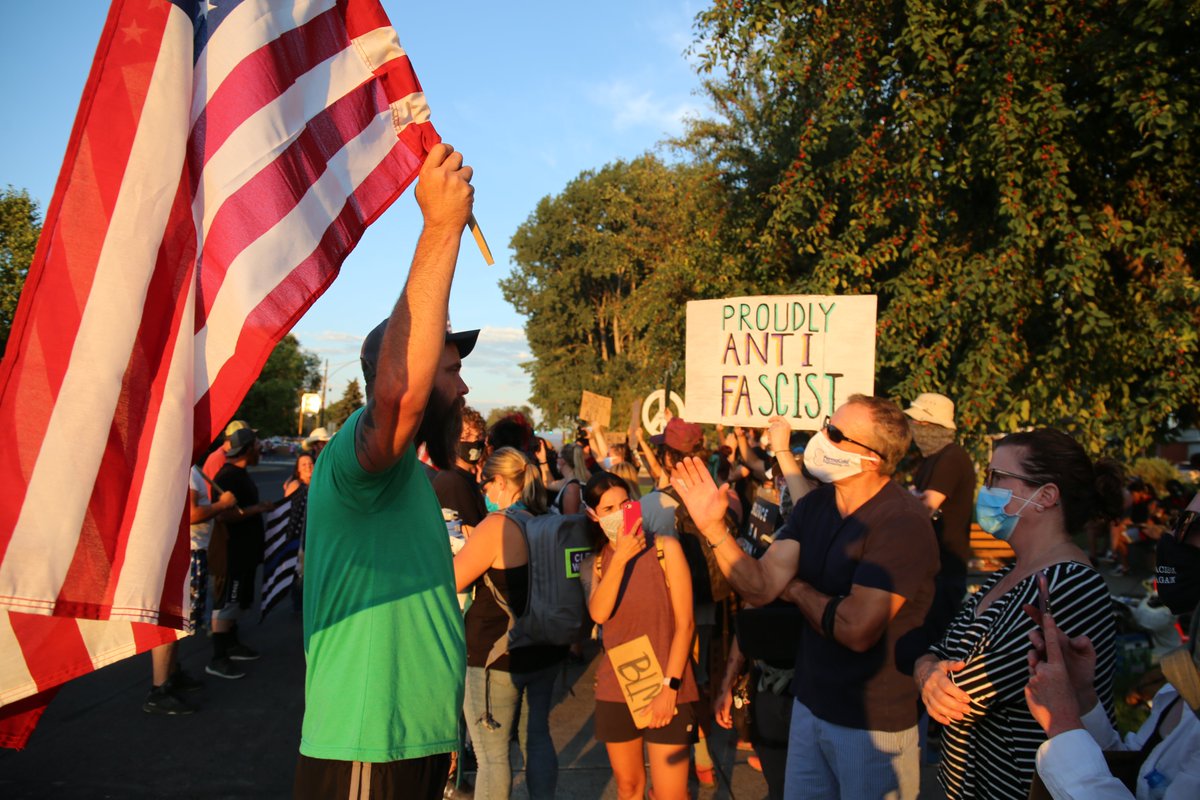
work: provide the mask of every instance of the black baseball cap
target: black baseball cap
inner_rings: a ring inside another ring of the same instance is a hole
[[[360,362],[365,382],[369,384],[373,383],[377,370],[377,365],[384,333],[389,322],[386,318],[372,330],[364,340],[360,353]],[[455,344],[459,352],[460,358],[466,358],[475,347],[480,330],[453,331],[448,320],[445,342]]]

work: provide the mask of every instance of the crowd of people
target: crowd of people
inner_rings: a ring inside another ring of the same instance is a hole
[[[461,235],[471,210],[471,170],[450,147],[432,150],[415,193],[426,223],[394,312],[368,335],[361,350],[367,401],[319,451],[301,455],[285,491],[295,499],[289,530],[303,541],[303,615],[307,676],[295,796],[509,797],[513,781],[510,742],[519,744],[530,798],[555,797],[559,765],[549,721],[556,681],[590,638],[605,650],[596,667],[594,733],[607,752],[618,797],[687,798],[689,779],[712,785],[711,725],[736,728],[771,798],[914,798],[919,792],[921,753],[939,754],[939,780],[949,798],[1200,797],[1200,661],[1194,637],[1162,658],[1165,685],[1145,726],[1121,738],[1112,727],[1117,627],[1108,586],[1083,542],[1124,525],[1154,532],[1159,594],[1174,614],[1189,615],[1200,602],[1200,503],[1167,520],[1127,487],[1118,462],[1092,459],[1067,433],[1049,429],[1016,432],[997,440],[982,471],[956,440],[954,403],[942,394],[924,393],[905,403],[853,394],[811,436],[774,417],[766,429],[707,429],[673,416],[660,434],[647,438],[635,422],[622,436],[584,425],[557,451],[518,414],[491,425],[466,405],[462,367],[480,333],[449,328],[446,307]],[[213,585],[211,676],[240,678],[238,662],[258,655],[238,638],[237,622],[262,544],[262,505],[245,470],[258,457],[254,430],[235,422],[191,487],[195,572],[214,556],[210,522],[223,520],[221,579]],[[513,631],[547,586],[534,526],[580,537],[560,563],[578,586],[578,617],[563,638],[519,642]],[[1015,556],[969,594],[972,519]],[[151,704],[170,706],[187,687],[169,651],[155,656]],[[1138,761],[1126,785],[1109,769],[1111,751],[1133,753]],[[467,752],[476,760],[474,787],[465,777]]]

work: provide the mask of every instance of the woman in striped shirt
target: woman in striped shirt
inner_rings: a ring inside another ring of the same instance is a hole
[[[993,574],[962,608],[941,641],[917,661],[914,674],[929,716],[944,725],[939,779],[950,798],[1026,798],[1032,778],[1036,749],[1047,738],[1028,710],[1023,693],[1028,677],[1029,633],[1036,625],[1021,607],[1040,603],[1036,577],[1041,572],[1048,578],[1048,601],[1061,628],[1070,636],[1089,635],[1097,652],[1096,689],[1111,717],[1114,658],[1114,623],[1107,585],[1073,539],[1094,516],[1119,516],[1123,506],[1121,469],[1114,461],[1101,461],[1094,465],[1077,442],[1062,433],[1048,428],[1010,435],[997,444],[976,504],[977,519],[984,530],[1010,543],[1016,555],[1015,563]]]

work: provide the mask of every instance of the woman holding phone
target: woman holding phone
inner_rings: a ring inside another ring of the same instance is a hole
[[[1046,737],[1026,705],[1024,691],[1028,678],[1029,633],[1036,627],[1022,606],[1049,606],[1060,627],[1071,637],[1087,635],[1098,653],[1094,689],[1106,708],[1111,711],[1115,629],[1108,587],[1076,542],[1092,518],[1121,513],[1123,478],[1118,464],[1104,460],[1094,465],[1081,446],[1066,434],[1049,428],[1007,435],[996,446],[976,502],[976,517],[983,530],[1010,544],[1016,555],[1015,563],[993,574],[962,606],[941,641],[915,663],[914,677],[930,716],[944,725],[939,779],[949,798],[1026,798],[1032,781],[1036,751]],[[1045,575],[1047,592],[1039,593],[1038,576]]]
[[[648,725],[639,729],[625,700],[611,660],[606,653],[597,670],[595,728],[597,739],[605,743],[621,800],[644,797],[645,784],[643,741],[648,754],[654,795],[657,800],[686,799],[689,768],[689,747],[697,735],[695,703],[700,699],[689,659],[694,629],[690,572],[679,541],[665,536],[647,540],[641,528],[640,507],[629,502],[629,491],[623,479],[604,471],[592,477],[583,490],[583,501],[592,534],[594,555],[585,562],[582,570],[590,615],[602,627],[605,651],[646,636],[663,672],[662,688],[648,706]]]

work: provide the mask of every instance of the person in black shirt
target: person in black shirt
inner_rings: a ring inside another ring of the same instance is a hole
[[[224,525],[224,564],[221,570],[213,569],[215,588],[213,602],[212,625],[213,658],[205,670],[207,674],[228,679],[243,678],[245,674],[233,661],[254,661],[261,656],[255,651],[238,640],[237,620],[242,610],[250,607],[253,601],[255,574],[263,554],[264,532],[261,514],[270,508],[270,503],[260,503],[258,491],[246,468],[259,464],[260,450],[256,432],[249,428],[243,428],[230,435],[225,464],[218,472],[213,482],[223,491],[232,492],[238,504],[219,516]]]
[[[973,512],[976,477],[974,465],[964,448],[955,442],[954,404],[949,398],[937,393],[924,393],[919,395],[905,412],[909,418],[913,440],[923,456],[913,481],[917,496],[929,512],[938,541],[941,569],[936,578],[934,601],[926,621],[926,630],[930,644],[939,641],[965,598],[967,568],[970,557],[970,526]]]
[[[454,465],[451,469],[439,471],[432,482],[442,509],[450,509],[458,513],[466,535],[483,520],[487,513],[482,493],[476,478],[477,465],[484,453],[484,421],[479,412],[468,406],[462,409],[462,429],[457,447]]]
[[[897,405],[885,399],[854,394],[806,445],[804,465],[823,485],[801,498],[763,558],[754,561],[741,550],[723,517],[728,502],[700,460],[687,459],[675,469],[671,481],[735,589],[752,605],[761,606],[780,598],[797,606],[808,623],[802,627],[792,688],[794,698],[784,795],[830,798],[887,797],[916,798],[919,788],[916,686],[904,672],[919,653],[922,624],[932,599],[932,580],[938,569],[937,545],[928,514],[919,501],[890,478],[911,442],[907,419]]]

